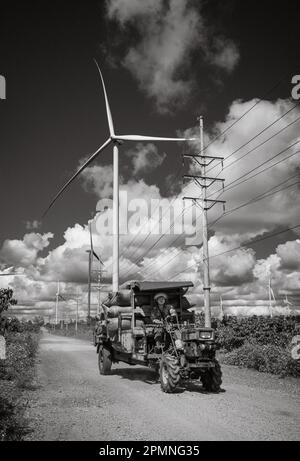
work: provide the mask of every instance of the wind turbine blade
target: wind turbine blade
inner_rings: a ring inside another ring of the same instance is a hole
[[[176,138],[156,137],[149,136],[135,135],[122,135],[118,136],[115,136],[115,139],[122,141],[146,142],[182,142],[197,141],[197,139],[195,138],[189,138],[191,139],[185,138]]]
[[[43,217],[47,214],[56,201],[65,190],[77,177],[103,150],[113,141],[110,139],[108,139],[96,152],[89,157],[89,158],[79,169],[69,180],[59,191],[43,214]]]
[[[93,254],[98,261],[102,263],[99,257],[95,251],[92,251]]]
[[[272,288],[269,290],[271,290],[271,294],[273,298],[273,299],[276,303],[276,300],[274,292]]]
[[[94,253],[93,247],[92,232],[91,226],[91,222],[89,222],[89,226],[90,240],[90,244],[91,252]]]
[[[105,100],[106,110],[109,128],[110,136],[114,136],[114,128],[112,116],[108,100],[108,98],[104,81],[100,68],[97,61],[94,58],[94,61],[97,67],[101,80],[104,94]]]
[[[91,254],[102,264],[103,264],[101,260],[97,254],[94,250],[93,245],[92,230],[91,221],[89,224],[90,240]]]

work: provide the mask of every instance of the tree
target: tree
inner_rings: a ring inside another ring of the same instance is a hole
[[[17,303],[17,299],[16,301],[13,297],[13,290],[8,288],[6,289],[0,289],[0,316],[3,311],[7,310],[10,306],[18,304]]]

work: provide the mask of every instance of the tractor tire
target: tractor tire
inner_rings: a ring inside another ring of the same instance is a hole
[[[180,378],[180,368],[177,359],[169,355],[162,356],[162,359],[160,365],[160,371],[159,369],[161,387],[162,391],[166,393],[173,393],[178,385]]]
[[[98,357],[98,364],[100,375],[109,375],[111,371],[112,363],[111,353],[107,347],[102,346],[99,348]]]
[[[219,363],[215,359],[215,367],[209,369],[202,373],[200,379],[202,383],[204,389],[209,392],[218,393],[220,392],[222,383],[222,373],[221,368]]]

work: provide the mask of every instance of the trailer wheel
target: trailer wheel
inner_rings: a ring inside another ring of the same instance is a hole
[[[177,359],[169,355],[166,355],[162,357],[160,365],[160,378],[161,388],[163,392],[168,393],[173,393],[178,385],[180,378],[180,368]]]
[[[222,373],[221,368],[219,363],[215,359],[215,367],[213,368],[208,369],[201,373],[201,377],[200,378],[204,389],[209,392],[218,393],[220,392],[222,383]]]
[[[108,348],[102,346],[99,348],[98,357],[98,361],[99,371],[101,375],[106,375],[110,374],[111,370],[112,362],[111,354]]]

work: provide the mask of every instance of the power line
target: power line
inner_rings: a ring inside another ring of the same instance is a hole
[[[280,155],[295,145],[300,142],[300,140],[299,140],[271,158],[257,167],[249,171],[249,172],[233,181],[226,187],[225,186],[224,192],[226,192],[229,190],[242,184],[248,180],[253,178],[257,176],[267,170],[271,168],[269,166],[268,168],[249,178],[247,178],[239,183],[234,185],[234,186],[228,188],[228,186],[232,185],[233,184],[240,179],[241,179],[249,174],[267,163]],[[276,164],[272,165],[271,167],[273,167],[282,162],[295,155],[294,153],[293,155],[284,159]],[[164,237],[162,235],[154,245],[153,247]],[[220,195],[224,194],[223,193],[223,189],[222,188],[222,192]],[[220,220],[224,216],[223,214],[222,217],[218,219]],[[216,222],[215,221],[212,225],[216,224]],[[152,247],[151,247],[149,251],[153,248]],[[249,204],[253,203],[251,201]],[[136,262],[132,263],[135,264]],[[214,194],[216,193],[215,191]],[[242,205],[245,206],[247,205]]]
[[[299,175],[295,174],[284,181],[278,184],[262,194],[256,197],[236,208],[229,211],[224,214],[210,225],[209,228],[213,226],[226,216],[231,214],[239,210],[264,199],[295,186],[300,184],[299,181],[278,190],[274,192],[273,191],[290,180]],[[179,252],[168,261],[166,262],[165,267],[187,250],[183,249]],[[177,239],[171,244],[174,245],[179,238],[183,236],[183,233],[177,237]],[[157,261],[153,261],[147,269],[153,265]],[[146,276],[148,277],[155,272],[151,272]]]
[[[226,161],[241,150],[242,149],[248,145],[281,120],[289,113],[299,106],[299,104],[297,104],[294,106],[273,122],[248,141],[234,151],[229,155],[227,157],[226,156],[224,161]],[[273,139],[277,136],[295,123],[300,120],[300,117],[299,117],[284,127],[269,138],[249,151],[244,155],[243,156],[236,159],[228,165],[227,164],[223,170],[224,170],[237,163],[248,155],[256,150],[261,147],[269,141]],[[208,170],[211,171],[215,166]]]
[[[276,236],[281,235],[287,232],[292,231],[298,228],[300,228],[300,225],[297,225],[297,226],[290,228],[284,230],[273,234],[271,234],[265,237],[250,241],[240,246],[227,251],[216,255],[210,256],[210,259],[225,255],[225,254],[229,254],[230,252],[235,251],[239,249],[243,249],[245,246],[254,244],[271,238]],[[170,280],[172,280],[185,272],[189,269],[196,267],[200,263],[196,263],[187,267],[182,271],[175,274]]]
[[[220,192],[221,192],[219,196],[223,195],[223,193],[227,192],[235,187],[236,187],[251,179],[281,163],[292,157],[298,153],[300,152],[300,151],[298,151],[290,156],[272,165],[266,169],[261,171],[249,178],[247,178],[246,177],[250,174],[268,163],[284,153],[291,148],[300,143],[300,139],[295,142],[272,157],[251,170],[237,178],[231,182],[223,189],[219,189],[219,190],[212,193],[211,196]],[[246,178],[246,179],[242,181],[237,184],[234,184],[240,180],[240,179],[244,179],[242,178]]]
[[[278,193],[283,191],[300,184],[299,181],[280,189],[274,192],[271,191],[273,191],[282,185],[294,178],[299,176],[298,172],[297,174],[294,175],[290,177],[281,183],[275,186],[269,190],[264,193],[237,207],[227,212],[210,224],[210,228],[216,224],[221,220],[227,216],[246,207],[264,199],[272,196],[277,194]]]
[[[175,197],[170,204],[166,210],[164,214],[159,220],[159,221],[152,226],[149,233],[147,234],[145,238],[131,254],[127,256],[127,259],[132,258],[138,251],[148,239],[152,234],[152,230],[161,223],[164,217],[168,211],[179,197],[179,195],[183,193],[183,191],[180,191]],[[142,229],[144,228],[145,224],[144,224],[139,231],[134,237],[131,242],[128,243],[127,246],[128,247],[132,245],[137,237],[141,234]],[[176,173],[175,178],[178,178],[181,168],[179,168]],[[156,208],[155,207],[154,213],[160,207],[160,203],[159,202]],[[121,254],[120,258],[125,255],[125,249]],[[109,268],[113,263],[114,262],[111,262],[108,267]],[[149,220],[146,222],[149,223]]]
[[[145,254],[150,252],[166,235],[169,235],[165,233],[164,233],[157,239],[151,247],[147,249],[145,253],[135,261],[131,263],[133,267],[134,266],[137,265],[144,258]],[[192,208],[193,204],[191,207],[186,208],[181,212],[180,216],[177,217],[176,220],[173,220],[173,224],[170,226],[169,231],[171,231],[174,227],[177,219],[183,217],[186,212],[187,211],[191,208]],[[131,272],[130,269],[129,272]]]
[[[269,236],[259,238],[248,242],[244,244],[230,250],[211,256],[211,258],[215,258],[228,254],[233,251],[235,251],[239,249],[243,249],[246,245],[247,246],[264,241],[273,237],[275,237],[283,234],[287,232],[292,231],[298,228],[300,228],[300,224],[298,225],[290,228],[284,229],[286,230],[281,231],[268,235]]]
[[[127,247],[130,247],[135,242],[137,237],[141,234],[142,231],[145,226],[145,225],[146,224],[142,225],[139,231],[128,244]],[[179,167],[175,175],[175,180],[179,178],[180,170],[181,172],[181,167]],[[148,236],[152,234],[151,233],[154,227],[159,224],[159,221],[157,225],[156,223],[151,229],[148,235]],[[159,202],[153,213],[154,214],[159,207]],[[123,256],[126,250],[124,250],[121,254],[120,258]],[[135,253],[133,253],[129,255],[126,257],[129,258]],[[149,221],[149,219],[147,222],[148,225]],[[143,243],[140,245],[143,245],[144,241]]]
[[[300,117],[297,118],[297,119],[293,121],[283,128],[270,137],[266,140],[262,142],[258,145],[246,153],[242,156],[240,158],[236,159],[224,168],[224,170],[239,162],[239,161],[243,159],[247,156],[252,153],[256,150],[264,145],[268,142],[273,139],[288,128],[300,120]],[[235,154],[238,151],[235,151],[235,152],[228,157],[228,158]]]
[[[165,265],[165,266],[167,265],[177,257],[181,254],[188,250],[184,249],[182,249],[178,254],[171,258]],[[185,235],[184,233],[180,233],[176,238],[171,244],[172,248],[177,242],[177,241]],[[146,267],[146,271],[148,271],[150,267],[151,267],[155,264],[157,260],[156,259]],[[145,274],[145,278],[149,278],[151,276],[155,273],[155,271],[151,271],[147,274]],[[166,249],[165,252],[167,251]]]

